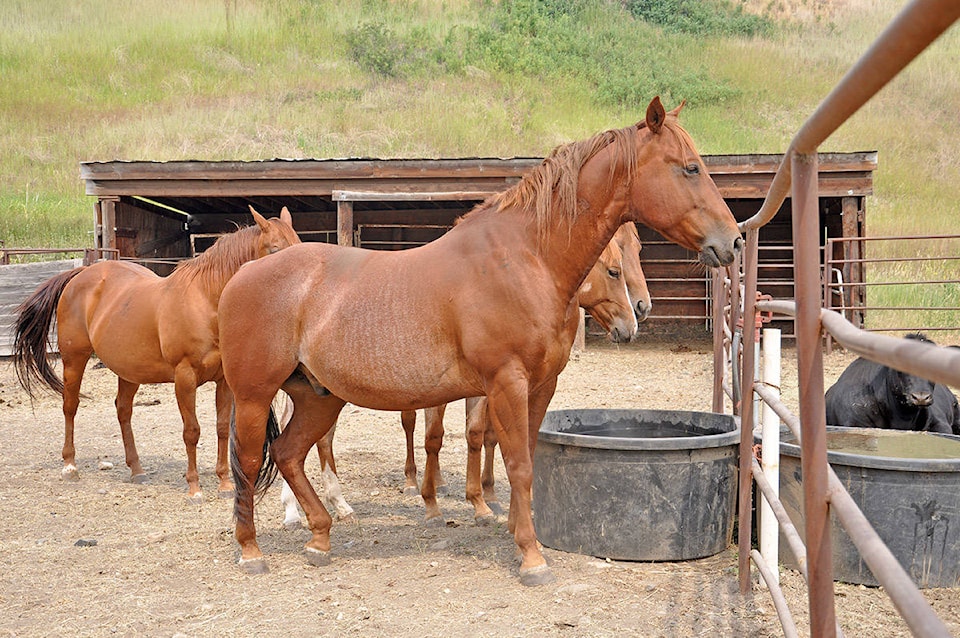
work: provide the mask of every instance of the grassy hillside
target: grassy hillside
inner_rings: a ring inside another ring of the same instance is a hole
[[[777,15],[743,11],[738,3],[712,5],[691,0],[288,0],[186,0],[111,2],[104,0],[11,0],[0,5],[0,239],[10,246],[90,246],[93,208],[78,178],[78,162],[85,160],[255,159],[279,157],[407,157],[539,155],[562,143],[638,120],[652,95],[661,94],[669,107],[687,98],[683,120],[704,153],[782,152],[801,123],[904,4],[890,0],[847,0],[835,2],[754,3]],[[960,56],[960,34],[956,27],[823,146],[826,151],[879,150],[876,195],[868,200],[869,230],[874,235],[952,232],[960,225],[960,77],[950,71]]]

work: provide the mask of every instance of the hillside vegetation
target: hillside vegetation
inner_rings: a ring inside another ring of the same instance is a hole
[[[888,0],[701,1],[691,0],[250,0],[197,1],[13,0],[0,4],[0,239],[8,246],[92,246],[92,203],[77,175],[80,160],[258,159],[280,157],[422,157],[543,155],[556,145],[639,120],[649,99],[659,93],[669,108],[686,98],[683,121],[704,154],[782,152],[797,129],[905,3]],[[825,151],[879,150],[876,195],[868,200],[868,229],[874,235],[954,232],[960,221],[960,76],[952,72],[960,55],[960,35],[955,27],[820,148]]]

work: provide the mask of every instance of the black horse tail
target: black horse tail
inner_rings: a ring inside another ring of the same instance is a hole
[[[269,452],[271,444],[280,435],[280,428],[273,407],[270,407],[266,424],[266,435],[262,451],[262,464],[254,482],[249,481],[242,471],[235,443],[236,433],[236,413],[235,405],[231,415],[231,467],[236,491],[235,508],[235,518],[239,518],[239,513],[237,507],[241,500],[241,496],[252,492],[258,499],[262,498],[268,488],[277,479],[278,469]]]
[[[56,373],[47,358],[48,348],[52,349],[50,330],[55,319],[57,307],[64,288],[86,266],[82,266],[59,274],[39,286],[32,295],[17,308],[17,317],[14,325],[15,333],[13,348],[13,361],[18,381],[33,400],[35,395],[34,388],[37,383],[42,383],[62,396],[64,388],[63,381]]]

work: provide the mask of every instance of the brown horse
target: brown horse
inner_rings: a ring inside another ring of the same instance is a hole
[[[591,313],[617,343],[630,341],[636,333],[640,309],[644,320],[651,305],[639,259],[639,239],[633,222],[622,225],[604,250],[578,290],[579,305]],[[424,409],[426,423],[425,446],[428,456],[424,480],[425,489],[423,493],[428,523],[443,520],[436,502],[436,489],[444,485],[439,470],[438,456],[444,434],[443,417],[446,405]],[[335,423],[317,445],[320,462],[324,505],[340,520],[353,520],[353,510],[343,497],[336,473],[332,445],[337,427]],[[408,494],[419,494],[413,439],[417,411],[402,411],[401,416],[407,447],[405,470],[406,484],[403,491]],[[284,526],[290,529],[299,528],[301,523],[296,499],[288,485],[283,481],[281,495],[285,511]],[[281,428],[292,418],[293,406],[288,396],[280,422]],[[492,459],[496,440],[495,434],[487,434],[487,458]],[[489,481],[483,485],[485,495],[493,494],[492,460],[489,464]],[[620,247],[635,251],[635,259],[629,260]],[[478,521],[487,522],[478,512]],[[483,480],[487,480],[486,465]]]
[[[701,263],[713,267],[732,262],[742,243],[736,223],[677,116],[678,109],[668,114],[657,97],[649,105],[644,122],[559,147],[514,187],[485,200],[438,240],[410,250],[388,252],[321,244],[303,244],[259,260],[240,271],[224,288],[219,307],[222,365],[236,402],[232,462],[236,485],[235,517],[241,567],[250,572],[265,572],[266,564],[256,539],[253,496],[274,478],[271,462],[279,468],[306,513],[312,535],[305,548],[311,563],[329,564],[331,518],[303,471],[305,455],[333,425],[346,402],[378,410],[409,410],[439,405],[460,398],[485,395],[512,490],[508,522],[521,556],[520,580],[529,586],[551,581],[552,575],[538,546],[531,513],[532,463],[536,434],[568,357],[578,324],[576,291],[620,225],[630,220],[647,224],[669,239],[699,253]],[[282,388],[296,405],[291,421],[280,435],[267,427],[271,401]]]
[[[81,381],[88,359],[94,351],[104,365],[119,376],[116,408],[132,482],[141,482],[146,478],[136,449],[131,423],[133,401],[140,384],[173,382],[182,420],[188,463],[186,476],[189,498],[202,501],[195,453],[201,430],[196,416],[196,388],[209,381],[216,381],[219,492],[226,497],[233,496],[227,451],[232,399],[222,377],[218,347],[216,310],[222,288],[243,264],[299,242],[286,207],[279,218],[267,220],[250,207],[256,224],[221,237],[203,255],[181,262],[170,276],[162,278],[143,266],[124,261],[102,261],[57,275],[40,286],[18,309],[13,358],[20,383],[32,397],[37,381],[62,395],[65,424],[62,477],[73,481],[79,477],[75,461],[74,422],[79,403]],[[56,316],[58,345],[63,365],[63,380],[59,378],[47,358],[48,333]]]

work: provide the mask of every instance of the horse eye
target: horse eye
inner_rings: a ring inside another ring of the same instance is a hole
[[[611,278],[615,279],[619,279],[621,274],[619,270],[614,268],[610,268],[612,269],[608,269],[608,274]]]
[[[700,170],[699,169],[699,165],[695,163],[691,163],[684,168],[685,173],[689,175],[695,175],[699,174]]]

